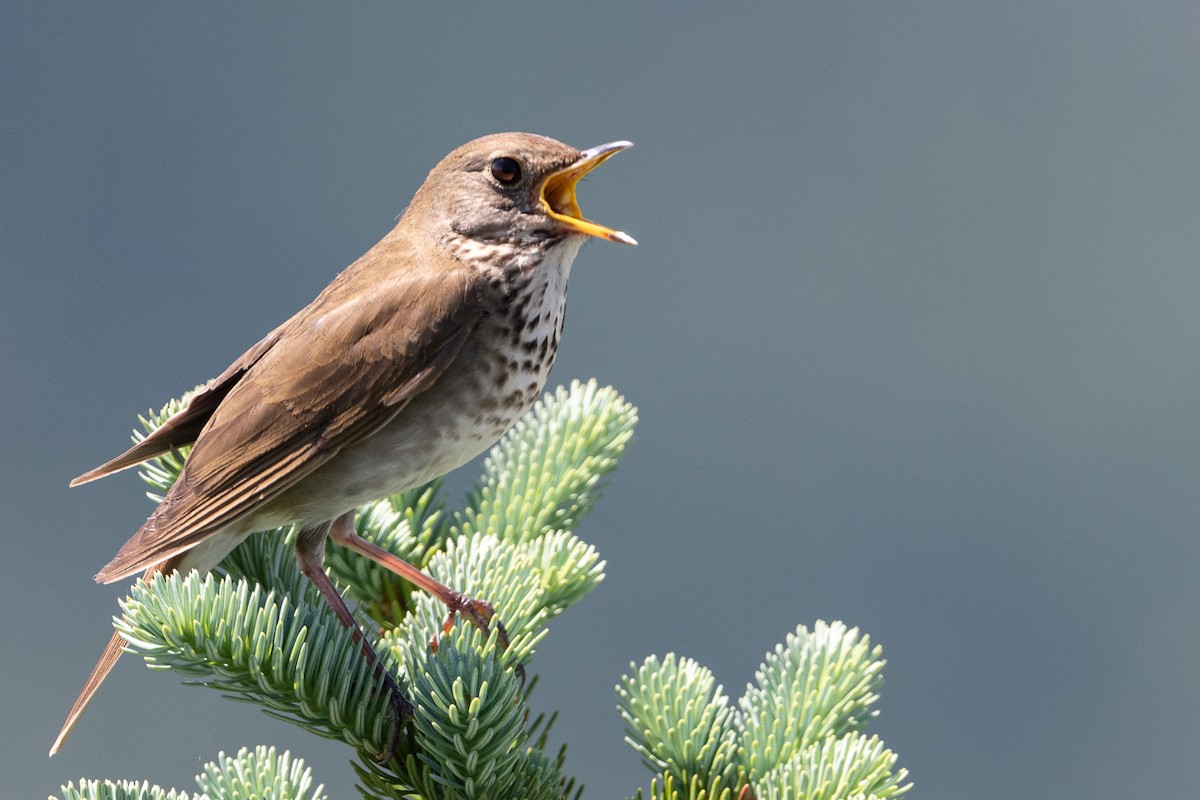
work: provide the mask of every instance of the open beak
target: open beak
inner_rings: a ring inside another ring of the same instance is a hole
[[[576,184],[585,176],[617,152],[631,147],[633,143],[626,141],[617,141],[584,150],[579,159],[571,165],[548,176],[542,184],[541,201],[548,214],[554,219],[581,233],[625,244],[636,245],[636,241],[626,234],[583,218],[576,197]]]

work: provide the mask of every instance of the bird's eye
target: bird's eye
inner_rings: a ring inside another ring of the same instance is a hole
[[[491,173],[495,180],[503,186],[509,187],[518,183],[522,177],[522,170],[521,166],[515,159],[508,157],[499,157],[494,160],[491,165]]]

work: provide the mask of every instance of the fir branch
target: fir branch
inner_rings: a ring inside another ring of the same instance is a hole
[[[206,764],[202,773],[195,778],[207,800],[240,800],[244,798],[261,798],[275,800],[328,800],[322,784],[314,787],[310,768],[306,768],[302,759],[293,758],[287,750],[277,756],[274,747],[257,746],[253,751],[243,747],[235,756],[226,756],[223,752],[218,755],[217,761]]]
[[[496,621],[504,625],[510,643],[503,657],[510,663],[525,663],[532,657],[537,643],[546,633],[545,624],[598,585],[603,577],[603,564],[595,550],[569,533],[553,533],[532,541],[506,543],[494,536],[461,537],[448,542],[445,550],[429,563],[427,571],[434,578],[474,597],[487,598],[496,608]],[[438,636],[446,615],[442,604],[428,595],[414,595],[414,612],[387,636],[388,642],[427,641]],[[403,664],[404,654],[399,651],[395,654]]]
[[[205,800],[198,796],[194,797],[186,792],[175,790],[165,790],[156,785],[152,786],[147,782],[98,780],[81,780],[78,785],[70,783],[61,787],[61,797],[65,800]]]
[[[124,616],[116,621],[118,631],[152,668],[173,670],[198,684],[218,689],[232,699],[260,703],[268,714],[296,723],[321,736],[337,739],[371,755],[382,750],[387,740],[390,717],[386,688],[360,653],[351,632],[342,626],[314,590],[307,603],[300,603],[255,584],[232,577],[201,576],[193,572],[184,577],[177,573],[135,583],[123,605]]]
[[[320,595],[312,584],[302,573],[294,553],[294,547],[297,531],[293,525],[253,534],[246,539],[221,562],[215,574],[228,576],[253,585],[268,587],[278,595],[286,596],[294,603],[318,604]]]
[[[682,784],[674,775],[668,774],[652,779],[648,794],[649,800],[741,800],[742,794],[735,794],[734,788],[719,786],[704,786],[699,776],[694,775]],[[640,787],[635,796],[636,800],[646,800]]]
[[[868,739],[860,733],[871,716],[882,680],[881,648],[838,621],[830,624],[818,621],[811,633],[802,625],[766,656],[735,712],[709,669],[676,655],[648,658],[632,677],[624,676],[618,688],[619,708],[629,731],[627,740],[658,775],[650,790],[653,800],[694,800],[759,794],[760,800],[814,800],[863,796],[891,798],[908,790],[903,769],[893,772],[896,759],[876,738]]]
[[[372,756],[384,747],[391,720],[385,689],[353,640],[298,569],[291,548],[296,533],[290,527],[248,537],[211,576],[161,576],[135,585],[116,626],[153,668],[169,668],[238,700],[259,703],[267,713],[355,747],[362,793],[381,798],[562,797],[578,789],[562,774],[563,751],[552,757],[542,752],[544,735],[531,745],[520,665],[529,660],[549,621],[594,588],[604,575],[597,552],[560,526],[574,525],[596,500],[600,478],[611,470],[630,437],[637,411],[613,391],[591,383],[560,390],[539,402],[533,422],[518,428],[493,449],[479,494],[539,523],[518,528],[498,517],[509,540],[448,524],[440,482],[364,507],[355,520],[360,534],[454,587],[493,602],[512,639],[502,654],[495,633],[487,638],[465,623],[443,632],[444,608],[372,563],[330,546],[327,569],[363,613],[387,627],[378,651],[418,709],[389,764],[379,765]],[[148,461],[142,476],[157,492],[166,492],[179,474],[186,448]],[[184,406],[182,400],[141,418],[147,434]],[[457,519],[484,520],[487,514],[468,507]]]
[[[512,797],[514,773],[526,735],[519,677],[496,656],[494,636],[483,650],[473,645],[477,637],[466,635],[461,625],[442,638],[435,654],[426,644],[407,640],[409,670],[412,677],[412,701],[419,711],[413,718],[413,730],[428,746],[418,757],[438,783],[465,798]]]
[[[597,552],[570,532],[592,505],[632,435],[637,411],[611,389],[576,382],[549,395],[493,449],[465,509],[448,515],[440,481],[364,507],[355,521],[360,534],[457,589],[493,603],[497,613],[489,636],[462,622],[444,630],[445,608],[372,562],[331,546],[327,555],[328,571],[356,605],[356,613],[384,627],[375,648],[417,709],[416,717],[405,726],[392,761],[382,765],[373,758],[387,740],[391,719],[385,686],[296,564],[290,527],[251,536],[229,555],[213,576],[170,575],[135,584],[116,627],[153,668],[165,668],[356,749],[360,793],[379,800],[579,799],[582,788],[563,774],[565,750],[548,755],[545,715],[529,719],[523,671],[552,619],[599,585],[605,567]],[[654,800],[827,800],[848,797],[891,799],[912,788],[894,753],[862,732],[874,712],[882,677],[881,649],[843,624],[818,622],[811,632],[801,626],[766,656],[742,699],[732,704],[708,669],[685,657],[649,658],[618,686],[619,706],[632,744],[655,773],[648,795]],[[325,800],[300,762],[261,747],[206,765],[198,795],[141,784],[88,781],[62,788],[64,800],[249,800],[260,797]],[[155,492],[166,492],[180,472],[186,447],[149,461],[141,473]],[[186,398],[140,418],[147,434],[185,405]],[[507,649],[500,648],[500,623],[510,637]]]
[[[866,800],[886,800],[900,796],[912,788],[912,783],[905,783],[908,771],[902,768],[893,771],[898,757],[877,738],[851,733],[840,737],[830,736],[802,748],[786,762],[763,775],[756,784],[758,800],[840,800],[844,798],[862,798]]]
[[[208,763],[196,778],[201,793],[193,795],[177,790],[165,790],[157,786],[129,781],[81,781],[79,785],[69,784],[61,788],[63,800],[255,800],[328,800],[322,785],[314,786],[310,768],[306,768],[302,759],[294,758],[286,751],[277,756],[274,748],[260,746],[251,751],[244,747],[234,756],[218,755],[217,761]]]
[[[617,460],[631,439],[637,419],[636,409],[610,387],[599,387],[594,379],[584,384],[574,380],[569,389],[559,386],[552,395],[547,395],[507,433],[485,460],[484,475],[469,494],[469,508],[456,516],[455,532],[468,536],[477,533],[492,533],[507,541],[525,541],[555,530],[571,530],[599,498],[605,476],[615,468]]]
[[[661,660],[653,656],[647,658],[634,677],[624,677],[618,687],[618,708],[626,723],[628,741],[651,769],[685,784],[693,777],[712,794],[720,787],[738,786],[737,731],[734,710],[710,670],[689,659],[669,654]]]
[[[869,638],[839,622],[828,624],[818,620],[811,633],[801,625],[769,654],[755,674],[756,685],[749,686],[739,703],[745,733],[741,740],[740,759],[753,780],[786,761],[800,750],[828,737],[863,730],[868,719],[878,713],[871,708],[877,700],[885,662],[880,658],[882,648],[871,646]]]

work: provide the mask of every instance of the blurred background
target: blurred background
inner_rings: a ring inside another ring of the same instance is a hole
[[[592,241],[574,265],[566,335],[552,383],[596,376],[640,406],[639,432],[605,498],[579,531],[609,562],[604,585],[554,625],[532,669],[542,676],[534,705],[562,712],[555,731],[588,798],[626,798],[650,778],[623,737],[612,688],[631,661],[671,650],[706,663],[737,697],[766,652],[799,624],[840,618],[884,646],[886,683],[874,725],[927,798],[1187,796],[1200,784],[1200,490],[1200,54],[1196,3],[606,3],[580,8],[562,4],[318,3],[25,3],[0,8],[0,496],[5,522],[0,629],[0,769],[6,797],[45,797],[75,778],[138,778],[193,791],[192,776],[220,751],[269,742],[305,758],[333,797],[353,797],[349,751],[128,659],[104,688],[60,757],[44,755],[106,637],[123,588],[90,580],[152,509],[133,473],[69,492],[68,479],[122,449],[138,414],[206,380],[298,308],[388,229],[431,167],[450,149],[481,134],[512,129],[540,132],[582,147],[625,137],[638,144],[593,175],[579,193],[586,215],[635,235],[638,249]]]

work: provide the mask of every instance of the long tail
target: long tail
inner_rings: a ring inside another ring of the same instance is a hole
[[[122,653],[125,646],[125,641],[118,632],[114,632],[79,694],[48,754],[52,757],[60,750],[97,691],[112,670]],[[171,557],[147,569],[141,580],[147,580],[157,573],[169,574],[180,568],[186,553]]]
[[[103,682],[107,677],[123,652],[125,642],[118,632],[114,632],[71,709],[63,726],[53,744],[49,754],[53,756],[59,751]]]

